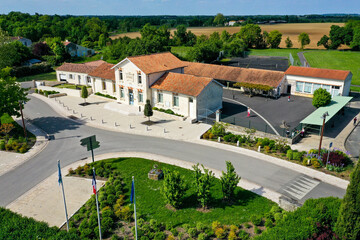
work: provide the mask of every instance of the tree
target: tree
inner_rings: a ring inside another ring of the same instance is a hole
[[[164,173],[164,181],[163,186],[161,190],[165,198],[166,203],[169,204],[175,208],[177,208],[181,205],[182,201],[187,189],[188,189],[183,176],[182,177],[178,171],[169,171],[165,170]]]
[[[224,25],[225,20],[226,20],[223,14],[219,13],[215,16],[213,23],[217,26],[222,25]]]
[[[150,122],[150,118],[153,114],[152,106],[151,106],[149,98],[148,100],[147,98],[146,103],[144,109],[144,115],[149,118],[148,119]]]
[[[221,182],[223,195],[225,200],[230,201],[234,199],[235,194],[235,190],[241,178],[236,174],[235,169],[231,162],[230,161],[226,161],[227,172],[222,171],[222,177],[221,175],[220,180]]]
[[[204,62],[209,63],[215,60],[216,60],[219,55],[220,48],[219,47],[216,43],[215,41],[206,41],[201,43],[197,43],[192,50],[193,51],[188,52],[188,56],[187,57],[192,60],[190,61]]]
[[[197,195],[197,198],[201,205],[204,210],[208,205],[208,204],[211,199],[211,193],[210,189],[213,184],[214,179],[214,175],[213,172],[201,165],[204,173],[203,174],[200,168],[199,169],[199,164],[193,166],[194,172],[194,179],[195,177],[194,183]]]
[[[285,43],[287,48],[291,48],[293,45],[293,44],[289,37],[288,36],[286,40],[285,41]]]
[[[323,37],[318,41],[317,46],[319,46],[323,45],[325,47],[323,48],[329,49],[329,37],[327,35],[323,35]]]
[[[229,41],[231,37],[230,33],[225,30],[223,30],[220,37],[221,39],[221,41],[226,42],[228,42]]]
[[[32,54],[38,57],[41,57],[45,55],[49,55],[51,50],[49,46],[45,43],[41,42],[37,42],[39,43],[33,44],[32,49]]]
[[[300,43],[301,47],[301,49],[304,49],[304,46],[309,44],[310,43],[310,39],[308,34],[304,32],[302,33],[298,36],[298,42]]]
[[[360,239],[360,179],[360,165],[358,161],[354,170],[351,175],[350,183],[347,188],[346,193],[343,199],[341,204],[337,221],[335,226],[335,230],[337,234],[341,237],[345,239]]]
[[[350,44],[350,47],[354,50],[360,50],[360,27],[357,27],[354,31],[353,38]]]
[[[9,114],[10,116],[14,116],[20,117],[20,108],[19,101],[23,108],[23,102],[30,100],[26,98],[27,93],[25,89],[21,88],[21,87],[15,80],[15,78],[10,76],[11,67],[8,67],[1,70],[0,71],[0,117],[5,113]],[[1,126],[1,120],[0,123]]]
[[[101,34],[99,37],[98,44],[98,46],[101,50],[104,46],[105,48],[106,42],[106,38],[104,34]]]
[[[238,38],[239,37],[244,41],[248,48],[252,48],[252,47],[260,45],[259,43],[263,40],[263,38],[261,34],[261,29],[258,25],[252,24],[247,24],[247,25],[241,28],[238,34]]]
[[[268,42],[270,46],[270,48],[279,48],[280,42],[281,44],[282,35],[278,30],[274,30],[270,32],[268,38]]]
[[[85,105],[86,103],[86,98],[88,98],[88,91],[86,86],[82,86],[81,91],[81,96],[84,100]]]
[[[246,45],[243,41],[243,40],[238,38],[234,38],[230,43],[225,45],[225,51],[230,55],[234,57],[240,57],[244,56],[244,52],[247,50],[247,46]]]
[[[322,88],[318,88],[320,89],[315,90],[313,96],[312,105],[316,107],[317,108],[328,105],[331,101],[331,97],[330,93],[326,90]]]

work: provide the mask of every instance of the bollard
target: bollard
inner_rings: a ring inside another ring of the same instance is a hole
[[[218,138],[218,142],[221,142],[221,138],[219,136]]]
[[[82,113],[80,114],[81,118],[85,116],[82,115]]]
[[[67,107],[67,110],[69,110],[69,107]]]
[[[103,118],[101,121],[102,121],[102,124],[104,124]]]
[[[90,118],[91,122],[93,119],[91,115]]]
[[[166,133],[166,129],[164,127],[163,132]]]
[[[114,126],[117,127],[117,123],[115,122],[114,121]]]
[[[237,142],[237,147],[239,147],[239,139]]]
[[[258,152],[261,152],[261,146],[258,147]]]
[[[132,129],[131,123],[130,125],[129,123],[129,128]]]
[[[76,114],[75,110],[73,110],[73,114]]]
[[[146,131],[148,131],[148,126],[146,126]]]

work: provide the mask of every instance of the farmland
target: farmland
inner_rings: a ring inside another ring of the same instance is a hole
[[[331,25],[335,25],[344,26],[344,23],[296,23],[292,24],[284,24],[264,25],[260,25],[261,29],[265,31],[269,32],[273,30],[279,30],[283,34],[282,41],[280,45],[281,48],[285,48],[285,39],[289,36],[293,43],[295,48],[299,48],[300,46],[297,39],[300,33],[305,32],[309,34],[311,42],[305,48],[318,49],[324,49],[322,46],[318,48],[317,43],[323,35],[328,35],[330,30]],[[221,33],[224,29],[225,30],[232,34],[239,32],[241,27],[192,27],[188,29],[198,36],[203,34],[208,35],[216,31]],[[111,37],[113,39],[126,36],[133,38],[140,37],[140,32],[129,32],[131,33],[126,33],[115,35]],[[171,29],[171,33],[172,35],[176,29]],[[345,46],[341,48],[348,48]]]

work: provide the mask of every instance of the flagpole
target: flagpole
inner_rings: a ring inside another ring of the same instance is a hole
[[[136,208],[136,204],[135,191],[135,187],[134,176],[132,176],[133,192],[134,190],[133,195],[134,207],[135,223],[135,232],[136,240],[138,239],[137,228],[137,223]]]
[[[99,234],[100,240],[102,240],[101,228],[100,219],[99,209],[98,200],[97,190],[96,185],[95,173],[95,169],[93,166],[93,179],[94,177],[93,181],[95,181],[95,190],[96,200],[97,212],[98,218]]]
[[[69,225],[68,218],[67,209],[65,197],[64,188],[62,179],[61,175],[60,160],[58,160],[59,176],[59,181],[61,184],[62,188],[63,198],[65,210],[66,219],[67,227],[67,231],[69,231]]]

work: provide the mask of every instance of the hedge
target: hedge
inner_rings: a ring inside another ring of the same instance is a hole
[[[11,71],[11,75],[18,78],[21,77],[29,76],[43,73],[47,73],[52,72],[54,71],[51,65],[50,65],[46,63],[41,63],[39,64],[35,64],[29,67],[30,66],[13,67]]]

